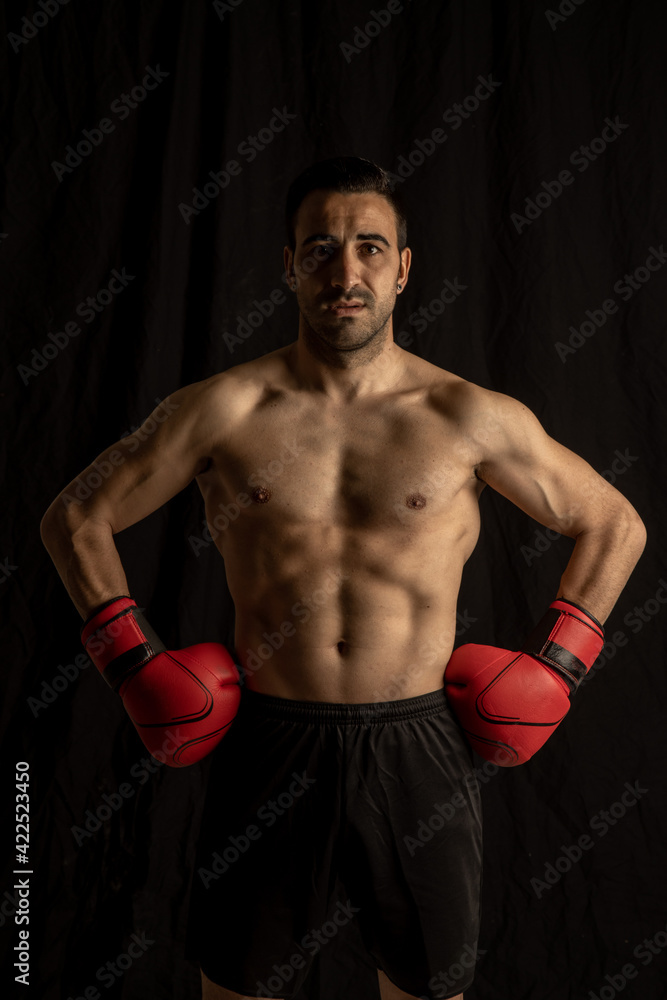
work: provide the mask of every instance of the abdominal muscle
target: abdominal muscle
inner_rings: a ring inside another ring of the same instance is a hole
[[[460,552],[444,551],[430,542],[430,560],[420,544],[406,557],[386,538],[360,548],[340,538],[323,547],[321,538],[304,539],[285,557],[292,547],[277,544],[275,563],[269,538],[263,546],[256,537],[253,551],[262,554],[253,560],[240,540],[238,563],[229,544],[225,552],[228,578],[236,609],[235,648],[245,685],[251,690],[288,699],[356,703],[390,701],[414,697],[443,688],[445,667],[452,651],[456,626],[456,601],[464,555]]]

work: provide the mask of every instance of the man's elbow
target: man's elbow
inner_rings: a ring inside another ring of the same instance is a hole
[[[40,537],[47,551],[51,552],[64,537],[70,538],[81,526],[86,517],[82,502],[69,497],[64,490],[53,501],[44,513],[40,522]]]
[[[645,547],[647,539],[647,531],[643,521],[635,509],[631,507],[631,518],[628,530],[630,538],[636,550],[637,559],[640,557]]]
[[[647,539],[647,531],[644,523],[636,509],[625,499],[623,504],[615,514],[612,521],[612,530],[618,544],[623,546],[636,563],[644,550]]]
[[[643,520],[629,501],[619,495],[618,502],[608,507],[589,520],[573,537],[588,536],[596,537],[600,545],[609,550],[613,549],[620,553],[622,550],[636,564],[644,549],[647,539],[647,532]]]
[[[58,497],[51,504],[43,515],[39,525],[40,535],[43,544],[49,552],[58,533],[60,532],[62,524],[62,507]]]

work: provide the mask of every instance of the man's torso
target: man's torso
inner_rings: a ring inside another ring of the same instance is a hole
[[[484,484],[475,476],[476,445],[467,432],[459,401],[468,383],[405,352],[405,375],[392,390],[339,404],[296,384],[290,368],[288,347],[224,373],[210,391],[219,395],[221,427],[212,444],[210,466],[197,476],[212,536],[225,561],[227,579],[236,610],[235,649],[250,689],[286,698],[347,702],[381,701],[412,697],[440,688],[455,637],[457,597],[463,565],[475,546],[479,531],[478,497]]]

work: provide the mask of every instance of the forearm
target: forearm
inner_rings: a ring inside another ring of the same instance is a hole
[[[578,604],[602,623],[606,620],[622,591],[644,548],[646,536],[643,524],[634,510],[632,514],[622,513],[617,517],[609,520],[604,526],[583,531],[577,537],[575,546],[561,580],[557,595]]]
[[[82,520],[75,526],[68,522],[66,517],[51,516],[44,519],[41,526],[42,540],[50,555],[73,603],[83,618],[87,618],[98,606],[111,598],[129,593],[127,581],[109,524],[101,521]]]

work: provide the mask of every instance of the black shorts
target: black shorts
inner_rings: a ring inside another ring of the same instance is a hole
[[[194,873],[188,932],[190,950],[210,980],[237,993],[263,997],[296,997],[308,976],[314,957],[344,946],[344,928],[355,921],[368,956],[400,988],[419,997],[442,998],[454,996],[472,983],[478,934],[481,873],[481,800],[469,750],[442,689],[409,699],[363,704],[296,701],[243,690],[239,714],[213,756]],[[345,954],[336,959],[343,968]]]

